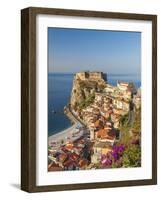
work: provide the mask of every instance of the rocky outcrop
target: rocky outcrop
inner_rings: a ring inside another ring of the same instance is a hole
[[[74,78],[73,83],[73,87],[72,87],[70,103],[71,107],[75,109],[73,110],[78,110],[82,104],[82,103],[91,98],[91,100],[94,96],[96,91],[97,92],[103,90],[106,85],[106,78],[105,80],[106,75],[101,72],[88,72],[84,72],[85,74],[85,76],[82,75],[83,74],[82,72],[80,77],[80,73],[77,73]],[[97,73],[98,73],[98,77],[97,74]]]

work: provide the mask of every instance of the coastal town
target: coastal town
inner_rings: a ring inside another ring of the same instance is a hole
[[[141,167],[141,88],[136,88],[132,82],[117,81],[117,85],[112,85],[108,83],[107,76],[102,72],[87,72],[76,73],[73,82],[70,101],[64,108],[64,112],[72,122],[72,126],[66,130],[59,134],[59,133],[49,137],[48,148],[48,171],[76,170],[95,169],[117,168],[122,167]]]

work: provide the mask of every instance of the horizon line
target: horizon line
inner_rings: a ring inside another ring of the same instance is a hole
[[[108,75],[137,75],[141,76],[141,74],[133,73],[111,73],[100,71],[88,71],[91,72],[102,72],[107,74]],[[48,74],[75,74],[80,72],[49,72],[48,70]],[[85,71],[79,71],[82,72],[87,72]]]

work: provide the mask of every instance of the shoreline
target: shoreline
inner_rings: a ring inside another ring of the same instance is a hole
[[[78,128],[77,127],[80,122],[73,114],[70,110],[68,106],[65,106],[64,109],[64,114],[69,118],[72,123],[70,127],[57,133],[52,135],[48,137],[48,145],[54,150],[58,149],[60,146],[65,144],[70,141],[71,142],[72,142],[78,139],[83,136],[84,132],[85,131],[81,130]]]
[[[62,140],[63,142],[64,145],[67,142],[71,141],[71,142],[79,138],[83,135],[83,132],[78,130],[77,128],[76,130],[77,124],[76,122],[75,124],[68,128],[62,131],[48,137],[48,145],[52,147],[52,149],[58,149],[62,144]],[[75,136],[72,135],[75,134]]]
[[[66,128],[64,128],[64,129],[54,133],[55,132],[50,133],[53,134],[47,137],[49,138],[53,136],[59,134],[63,134],[61,133],[71,128],[76,124],[74,123],[75,124],[71,123],[70,122],[70,126]]]
[[[65,129],[50,136],[48,136],[48,140],[50,140],[61,135],[63,135],[67,133],[65,132],[72,131],[75,127],[76,129],[76,124],[74,124],[69,127]]]

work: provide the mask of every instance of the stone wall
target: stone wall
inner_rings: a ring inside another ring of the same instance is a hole
[[[106,74],[102,72],[80,72],[76,74],[76,79],[85,80],[89,79],[93,80],[97,80],[102,79],[105,81],[107,81]]]

